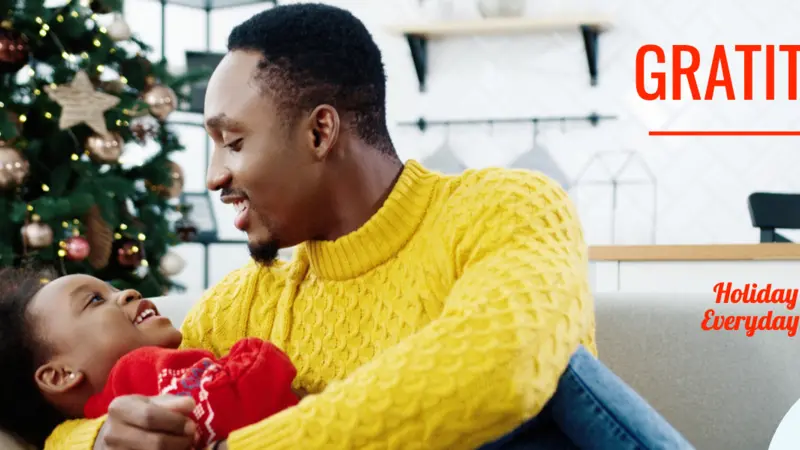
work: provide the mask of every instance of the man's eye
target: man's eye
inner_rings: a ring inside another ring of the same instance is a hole
[[[228,150],[237,151],[241,148],[242,140],[244,139],[240,138],[224,145],[224,147],[230,149]]]

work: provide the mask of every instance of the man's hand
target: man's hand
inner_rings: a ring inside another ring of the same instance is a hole
[[[170,396],[150,397],[132,395],[117,398],[110,404],[107,419],[100,431],[94,447],[95,450],[191,450],[194,446],[196,427],[194,422],[189,417],[195,405],[191,398]]]

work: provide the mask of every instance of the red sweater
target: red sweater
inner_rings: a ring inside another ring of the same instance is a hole
[[[84,408],[85,418],[97,418],[107,413],[109,405],[113,399],[119,396],[134,394],[152,396],[165,394],[192,397],[197,405],[192,415],[198,426],[201,449],[217,440],[225,439],[231,432],[264,419],[284,409],[297,404],[298,400],[291,388],[291,384],[296,375],[296,370],[286,355],[271,343],[249,337],[236,343],[227,356],[217,359],[212,353],[202,350],[177,350],[151,347],[141,348],[124,356],[115,365],[102,392],[91,397]]]

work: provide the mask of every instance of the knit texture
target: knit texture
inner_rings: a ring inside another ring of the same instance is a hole
[[[582,343],[595,354],[594,307],[588,283],[587,250],[573,204],[559,185],[537,172],[500,169],[470,170],[456,177],[432,173],[411,160],[379,212],[358,230],[334,241],[301,244],[292,263],[278,263],[268,268],[251,263],[227,276],[194,307],[183,326],[185,347],[203,348],[224,356],[239,339],[249,336],[270,340],[287,353],[299,371],[294,386],[312,393],[296,406],[229,435],[231,450],[294,449],[469,449],[502,436],[537,414],[551,397],[572,353]],[[97,428],[96,422],[68,422],[53,434],[47,448],[91,450],[84,438]]]
[[[213,442],[227,438],[229,433],[268,417],[286,408],[296,405],[298,401],[290,386],[297,372],[285,354],[267,341],[253,338],[239,340],[225,357],[217,358],[208,351],[196,349],[185,349],[177,350],[154,347],[144,347],[127,354],[115,364],[102,391],[90,398],[84,408],[84,418],[97,418],[107,414],[110,404],[115,398],[125,395],[142,395],[146,396],[165,395],[190,396],[196,403],[191,417],[197,424],[199,447],[204,447]]]

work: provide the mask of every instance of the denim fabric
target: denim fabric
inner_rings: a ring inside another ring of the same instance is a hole
[[[481,450],[691,450],[695,449],[641,397],[583,347],[580,347],[572,357],[567,369],[560,379],[555,394],[538,415],[510,433],[496,441],[483,446]]]

